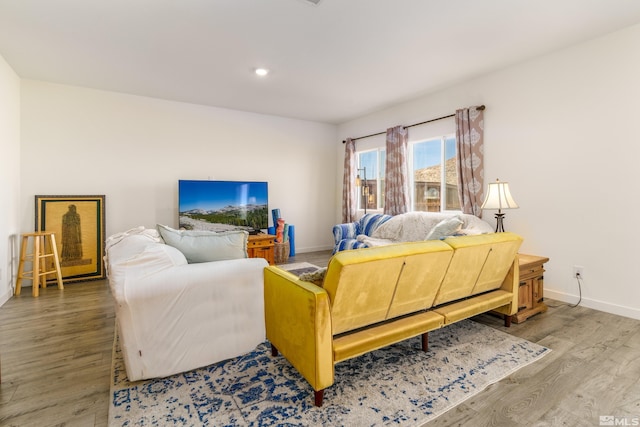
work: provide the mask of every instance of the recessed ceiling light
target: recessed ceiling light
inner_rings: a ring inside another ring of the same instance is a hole
[[[266,76],[269,72],[269,70],[264,68],[256,68],[255,70],[255,74],[259,76]]]

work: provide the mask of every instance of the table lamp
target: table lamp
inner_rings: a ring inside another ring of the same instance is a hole
[[[496,221],[496,232],[504,232],[503,219],[505,214],[502,213],[502,209],[509,209],[518,208],[518,206],[511,195],[508,182],[502,182],[496,179],[496,181],[488,185],[487,195],[480,209],[498,209],[498,211],[495,215]]]

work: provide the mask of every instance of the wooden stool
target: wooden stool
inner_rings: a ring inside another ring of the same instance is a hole
[[[58,289],[64,289],[56,243],[54,233],[44,231],[44,232],[27,233],[22,235],[22,242],[18,273],[15,291],[15,295],[20,295],[23,278],[32,280],[32,295],[35,297],[39,296],[39,287],[46,288],[47,285],[46,280],[48,275],[55,273],[58,285]],[[32,261],[32,270],[24,272],[24,262],[29,259]],[[29,238],[33,238],[33,253],[27,255],[27,250],[29,243]],[[51,262],[47,263],[47,258],[52,258]],[[49,252],[47,252],[47,239],[49,240],[48,245]],[[49,271],[47,267],[51,268]]]

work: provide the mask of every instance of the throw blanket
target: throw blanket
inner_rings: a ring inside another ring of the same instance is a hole
[[[365,235],[358,235],[357,240],[365,244],[369,247],[383,246],[388,245],[395,243],[397,243],[390,239],[381,239],[372,237]]]
[[[108,276],[108,252],[109,248],[115,245],[123,240],[127,236],[135,234],[139,234],[149,238],[152,242],[160,242],[162,241],[158,232],[156,229],[147,229],[143,226],[139,226],[134,228],[133,228],[126,231],[114,234],[108,237],[105,242],[105,254],[104,258],[105,272]]]
[[[411,212],[397,215],[378,227],[370,236],[364,235],[358,235],[356,239],[370,247],[381,246],[397,243],[441,238],[453,235],[467,235],[489,233],[495,231],[488,223],[473,215],[467,214],[456,214],[425,212]]]
[[[112,246],[118,243],[123,240],[127,236],[135,234],[139,234],[147,236],[151,241],[158,242],[162,241],[158,232],[156,229],[147,229],[143,226],[139,226],[126,231],[114,234],[108,237],[105,242],[105,250],[107,250]]]

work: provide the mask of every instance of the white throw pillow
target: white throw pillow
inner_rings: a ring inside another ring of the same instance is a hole
[[[157,229],[165,243],[176,248],[182,252],[189,263],[195,263],[234,259],[247,258],[247,251],[248,233],[245,231],[231,231],[216,233],[218,232],[195,230],[176,230],[164,225],[157,224]]]
[[[460,230],[463,224],[463,220],[458,216],[454,216],[454,217],[443,220],[436,225],[428,234],[425,240],[436,240],[456,234],[456,232]]]
[[[493,226],[484,220],[473,215],[469,214],[462,214],[461,217],[464,222],[463,227],[466,231],[466,234],[479,234],[492,233],[495,231]]]

